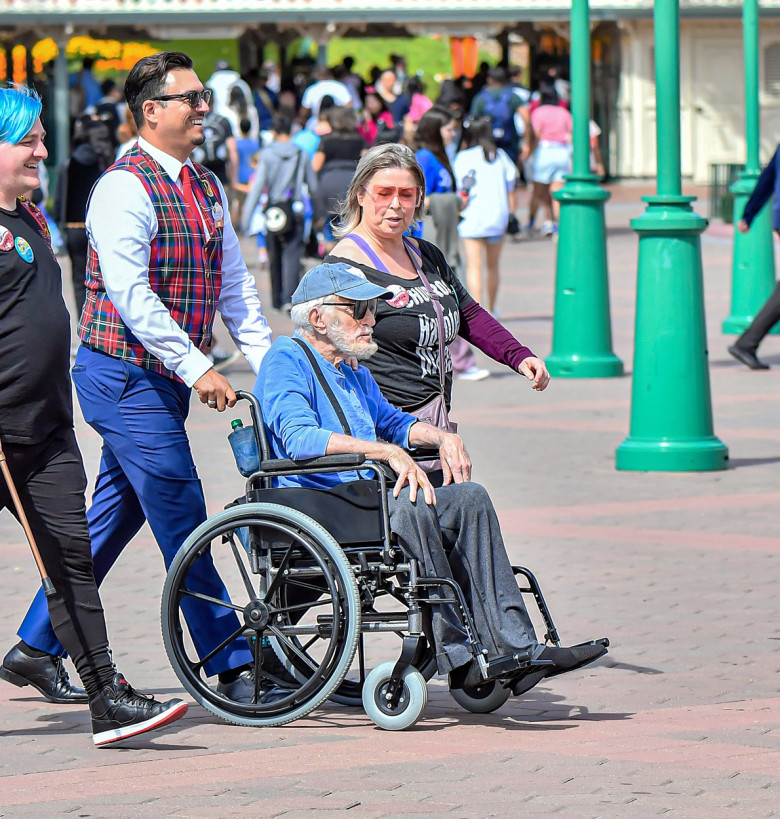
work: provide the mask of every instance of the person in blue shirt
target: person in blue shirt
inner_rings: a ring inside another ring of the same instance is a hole
[[[69,85],[72,97],[72,104],[81,110],[73,110],[72,115],[79,115],[89,108],[92,114],[102,100],[103,96],[100,84],[97,79],[93,76],[92,71],[95,61],[93,57],[85,57],[82,62],[82,67],[80,71],[72,73],[69,78]]]
[[[754,370],[769,369],[769,365],[759,359],[756,354],[759,345],[763,339],[780,319],[780,283],[749,326],[735,343],[728,348],[728,352],[739,361]],[[780,173],[778,173],[780,160],[779,145],[772,158],[757,181],[755,188],[744,208],[743,215],[737,226],[738,230],[743,233],[748,231],[752,222],[774,193],[775,198],[772,209],[772,222],[774,230],[780,235]]]
[[[293,296],[291,316],[296,332],[295,338],[279,337],[263,359],[254,390],[260,401],[272,456],[297,460],[335,454],[362,453],[370,460],[386,463],[398,476],[388,495],[390,525],[405,553],[418,561],[422,576],[453,577],[464,591],[479,639],[488,651],[488,661],[519,652],[551,663],[518,669],[505,683],[518,695],[545,678],[578,668],[600,657],[606,649],[597,643],[563,648],[539,645],[507,556],[495,511],[484,487],[470,481],[471,463],[460,436],[423,422],[388,403],[366,367],[352,368],[346,359],[366,360],[377,350],[372,338],[377,299],[391,297],[393,292],[367,281],[358,269],[345,263],[319,264],[304,276]],[[434,646],[439,673],[450,675],[450,687],[474,686],[483,681],[481,669],[472,652],[459,613],[451,603],[432,604],[429,638]],[[412,447],[438,448],[444,472],[444,485],[435,490],[424,472],[405,449]],[[324,488],[359,477],[353,472],[295,476],[279,481],[285,485]],[[345,417],[343,425],[320,379],[328,384]],[[451,597],[445,588],[429,591],[429,598]]]

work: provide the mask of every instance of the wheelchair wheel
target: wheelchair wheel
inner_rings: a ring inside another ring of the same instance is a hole
[[[388,703],[387,697],[395,663],[391,661],[382,664],[373,669],[367,677],[363,686],[362,697],[363,705],[367,715],[377,726],[386,730],[403,730],[415,724],[421,717],[427,705],[428,693],[425,679],[421,673],[412,667],[407,667],[402,674],[402,690],[397,704],[393,706]]]
[[[364,661],[364,649],[365,634],[360,634],[358,648],[348,678],[344,679],[340,685],[330,697],[331,701],[345,706],[358,708],[363,706],[362,693],[366,677]],[[270,643],[277,658],[287,674],[301,682],[308,676],[307,666],[303,658],[304,650],[302,644],[297,646],[297,651],[290,653],[289,644],[285,645],[271,636]],[[436,659],[431,647],[427,646],[424,654],[417,663],[416,668],[427,682],[436,674]]]
[[[351,665],[360,635],[360,603],[353,570],[339,545],[324,528],[303,513],[276,504],[250,503],[224,510],[197,528],[181,547],[169,569],[162,597],[162,626],[164,642],[170,662],[185,689],[204,707],[227,721],[250,726],[276,726],[298,719],[322,704],[337,689]],[[250,657],[257,682],[248,703],[229,700],[220,690],[212,661],[218,670],[227,656],[238,651]],[[227,635],[221,643],[200,658],[195,646],[198,637],[185,628],[185,611],[206,604]],[[288,656],[294,655],[307,671],[294,682],[263,671],[263,646],[272,637]],[[203,573],[213,580],[214,568],[224,584],[225,594],[203,591]],[[292,588],[317,597],[314,603],[290,605]],[[261,696],[271,686],[278,688],[273,698]]]
[[[508,700],[511,691],[496,680],[490,680],[477,686],[458,689],[450,689],[450,694],[461,707],[472,713],[490,713],[501,707]]]

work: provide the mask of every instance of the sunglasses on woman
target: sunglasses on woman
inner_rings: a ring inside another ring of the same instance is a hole
[[[422,191],[419,186],[400,187],[392,186],[374,186],[372,189],[364,188],[365,192],[372,198],[377,205],[384,206],[390,206],[396,196],[403,207],[417,207],[420,203]]]
[[[327,305],[341,307],[351,311],[352,317],[356,320],[362,320],[369,311],[376,316],[376,310],[379,299],[375,298],[368,300],[359,300],[348,303],[340,302],[326,302],[322,304]]]
[[[180,100],[184,101],[193,109],[197,109],[203,100],[209,107],[214,93],[209,89],[205,89],[202,91],[193,90],[185,92],[149,98],[154,101],[167,101]]]

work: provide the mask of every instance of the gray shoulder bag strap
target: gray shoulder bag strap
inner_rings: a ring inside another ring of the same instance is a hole
[[[318,380],[326,396],[331,403],[338,420],[341,425],[343,433],[348,436],[353,437],[348,421],[330,385],[327,381],[316,359],[307,344],[301,339],[296,337],[292,337],[292,341],[300,347],[308,358],[315,376]]]

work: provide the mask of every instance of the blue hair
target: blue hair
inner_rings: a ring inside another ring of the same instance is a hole
[[[29,133],[39,116],[42,108],[39,94],[33,89],[10,82],[6,87],[0,87],[0,143],[17,144]]]

